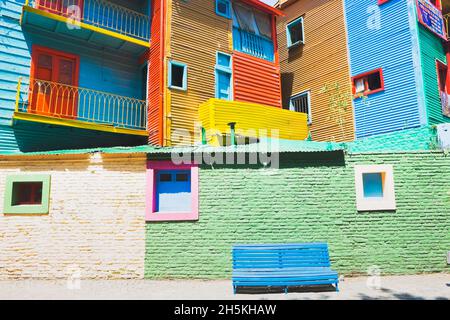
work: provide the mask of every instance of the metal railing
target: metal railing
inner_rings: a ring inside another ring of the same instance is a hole
[[[21,80],[19,80],[16,102],[16,111],[57,118],[75,120],[111,126],[121,128],[140,130],[146,130],[147,118],[147,105],[146,101],[114,94],[47,81],[39,80],[32,80],[27,92],[21,91]]]
[[[234,49],[242,52],[259,58],[268,60],[273,61],[274,57],[274,46],[272,41],[264,37],[254,34],[248,32],[237,28],[233,28],[233,43]]]
[[[149,41],[150,37],[150,16],[144,14],[114,3],[102,0],[31,0],[35,8],[63,16],[88,24],[129,36],[142,40]]]

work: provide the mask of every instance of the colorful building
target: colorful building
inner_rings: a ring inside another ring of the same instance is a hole
[[[412,274],[450,271],[445,257],[450,246],[450,157],[436,145],[436,132],[430,127],[402,131],[393,135],[382,135],[349,144],[283,140],[274,145],[271,163],[278,157],[278,169],[262,162],[248,163],[217,162],[219,154],[238,157],[267,156],[259,145],[228,147],[197,146],[193,147],[156,148],[150,146],[57,151],[0,155],[0,275],[0,279],[19,279],[28,278],[65,279],[76,273],[80,279],[229,279],[231,271],[231,247],[238,243],[328,242],[333,266],[344,276],[367,274],[369,268],[377,267],[383,274]],[[174,164],[172,157],[184,153],[202,160],[199,164]]]
[[[308,135],[305,115],[281,110],[281,89],[275,20],[282,12],[255,0],[195,0],[188,3],[180,0],[146,0],[130,2],[118,0],[74,0],[68,1],[30,0],[7,0],[1,7],[2,48],[0,127],[0,150],[19,151],[52,150],[64,148],[153,144],[158,145],[193,144],[196,130],[205,131],[204,137],[209,140],[230,131],[228,123],[234,123],[236,130],[270,130],[277,129],[277,135],[287,139],[305,139]]]
[[[319,141],[325,140],[347,140],[439,123],[450,122],[450,110],[446,90],[447,77],[446,36],[443,16],[448,8],[442,7],[441,1],[418,0],[360,1],[349,0],[335,1],[300,1],[280,1],[279,6],[286,14],[286,19],[280,19],[278,28],[283,85],[283,107],[309,113],[312,137]],[[347,42],[347,48],[342,47]]]

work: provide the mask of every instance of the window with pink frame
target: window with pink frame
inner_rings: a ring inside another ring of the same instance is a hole
[[[197,165],[176,165],[169,161],[147,161],[147,186],[146,221],[194,221],[198,220],[199,213],[198,206],[198,174],[199,170]]]

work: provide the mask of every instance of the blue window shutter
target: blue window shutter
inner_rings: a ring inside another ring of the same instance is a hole
[[[192,208],[191,179],[190,170],[163,170],[156,173],[156,211],[161,213],[168,212],[172,213],[181,212],[191,212]]]
[[[216,72],[217,81],[217,92],[216,97],[220,99],[227,100],[231,100],[231,74],[218,70]]]

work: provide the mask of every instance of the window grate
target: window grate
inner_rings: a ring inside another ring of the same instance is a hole
[[[308,123],[311,123],[311,119],[310,100],[309,91],[308,91],[295,96],[291,98],[290,103],[290,110],[293,111],[302,113],[306,113],[308,116]]]

